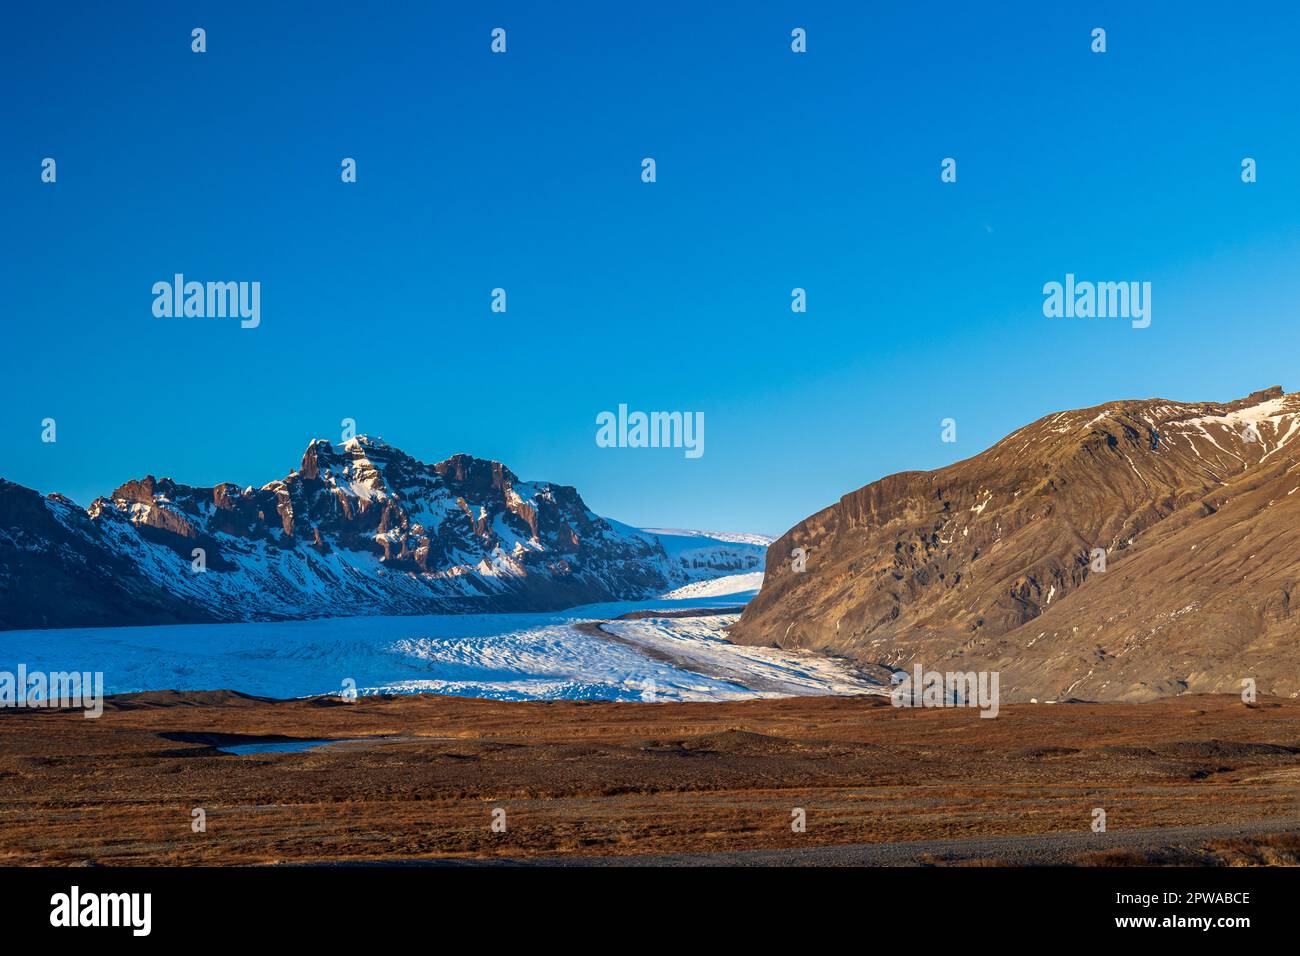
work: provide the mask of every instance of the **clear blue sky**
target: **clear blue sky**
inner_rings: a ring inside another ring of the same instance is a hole
[[[1299,390],[1300,128],[1295,4],[1057,3],[983,4],[609,3],[421,4],[24,4],[9,10],[0,48],[5,105],[0,160],[3,326],[0,476],[85,502],[147,472],[197,484],[261,484],[293,470],[311,437],[338,438],[342,417],[430,462],[461,451],[502,460],[523,477],[575,484],[594,510],[632,523],[776,532],[888,472],[939,466],[979,451],[1016,427],[1049,412],[1128,396],[1226,400],[1274,383]],[[1082,278],[1153,282],[1153,326],[1135,331],[1124,320],[1044,319],[1041,286],[1070,270]],[[153,318],[151,285],[178,271],[194,279],[261,281],[262,327],[243,331],[233,321]],[[706,454],[596,447],[595,416],[624,402],[634,409],[704,411]],[[508,54],[489,53],[490,29],[508,29]],[[341,157],[357,158],[359,182],[340,183]],[[939,421],[957,418],[959,443],[941,444]],[[1258,159],[1259,183],[1240,182],[1242,157]],[[509,312],[490,312],[490,289],[507,288]],[[940,183],[940,160],[958,159],[958,183]],[[40,160],[57,158],[58,183],[40,183]],[[1108,29],[1108,53],[1089,52],[1094,26]],[[791,53],[788,34],[807,28],[809,53]],[[808,289],[808,313],[789,311],[793,287]],[[658,160],[658,183],[640,182],[642,157]],[[190,53],[193,26],[207,29],[208,53]],[[40,421],[57,419],[58,443],[41,444]]]

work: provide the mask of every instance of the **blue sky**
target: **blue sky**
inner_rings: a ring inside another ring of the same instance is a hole
[[[575,484],[593,509],[631,523],[777,532],[878,476],[964,459],[1041,414],[1126,397],[1227,400],[1275,383],[1300,390],[1294,367],[1300,250],[1294,6],[1100,3],[947,4],[665,3],[650,4],[275,4],[24,5],[12,11],[0,47],[6,102],[0,165],[4,315],[0,476],[85,502],[147,472],[195,484],[261,484],[294,469],[311,437],[338,438],[343,417],[429,462],[462,451],[503,461],[523,477]],[[1152,327],[1135,331],[1123,320],[1043,318],[1041,286],[1069,272],[1083,279],[1151,281]],[[261,281],[262,324],[153,317],[151,286],[179,271],[191,279]],[[705,451],[597,448],[595,416],[622,403],[634,409],[704,411]],[[358,183],[340,183],[342,157],[358,159]],[[940,419],[958,420],[958,443],[940,442]],[[940,160],[957,158],[958,182],[940,183]],[[508,53],[490,53],[490,30],[507,29]],[[1244,156],[1258,160],[1259,183],[1240,182]],[[489,311],[492,288],[508,290],[508,313]],[[208,53],[190,52],[192,27],[207,29]],[[808,313],[789,310],[793,287],[808,289]],[[1090,53],[1090,30],[1106,28],[1108,52]],[[809,52],[792,54],[788,35],[805,27]],[[58,160],[58,183],[39,181],[45,156]],[[44,417],[57,419],[58,443],[39,441]],[[644,156],[657,159],[658,182],[640,182]]]

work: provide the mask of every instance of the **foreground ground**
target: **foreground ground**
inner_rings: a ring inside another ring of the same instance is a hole
[[[658,862],[814,863],[1077,862],[1294,862],[1300,807],[1300,701],[1266,699],[1250,707],[1234,697],[1185,697],[1141,705],[1011,705],[995,719],[980,719],[977,710],[898,710],[881,698],[801,698],[720,703],[505,702],[429,696],[272,701],[225,693],[158,693],[114,697],[98,721],[74,712],[0,711],[0,864],[195,864],[564,858],[577,863],[639,856]],[[218,751],[213,744],[252,743],[263,737],[367,739],[301,752],[237,756]],[[1094,807],[1106,810],[1107,833],[1093,834]],[[798,808],[806,815],[806,833],[791,830]],[[191,828],[196,808],[204,810],[206,832]],[[497,807],[504,811],[505,833],[491,828]]]

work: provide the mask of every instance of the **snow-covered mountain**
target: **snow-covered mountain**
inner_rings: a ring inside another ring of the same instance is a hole
[[[362,436],[337,447],[320,439],[309,444],[298,470],[259,488],[223,484],[199,488],[152,476],[128,482],[83,510],[62,495],[45,495],[0,479],[0,628],[285,619],[344,615],[535,611],[657,594],[684,583],[762,567],[763,539],[732,541],[693,532],[648,532],[604,519],[589,510],[573,487],[518,479],[504,464],[462,455],[428,465],[381,441]]]

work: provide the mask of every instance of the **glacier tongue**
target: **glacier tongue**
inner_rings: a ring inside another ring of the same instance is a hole
[[[604,639],[575,626],[580,621],[615,617],[633,610],[727,607],[734,601],[708,598],[692,600],[620,602],[545,614],[395,616],[302,621],[0,632],[0,659],[26,662],[32,669],[103,671],[108,694],[160,689],[195,690],[227,688],[250,694],[280,698],[341,693],[352,683],[360,694],[425,692],[504,699],[725,700],[793,695],[880,692],[843,662],[802,652],[740,647],[725,641],[724,629],[736,615],[649,619],[606,623],[626,640]]]

